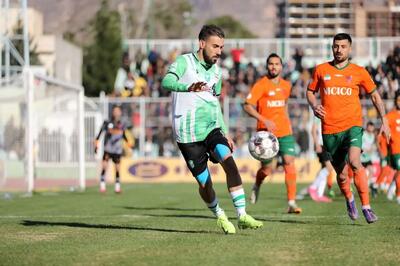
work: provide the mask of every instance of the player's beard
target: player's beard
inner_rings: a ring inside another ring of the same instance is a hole
[[[274,78],[278,77],[280,73],[278,70],[276,73],[271,73],[270,71],[266,72],[268,73],[268,77],[273,79]]]
[[[206,63],[210,65],[215,64],[217,61],[219,57],[218,57],[215,59],[214,59],[208,55],[205,49],[201,52],[203,53],[203,58]]]
[[[348,56],[346,57],[339,58],[335,53],[334,59],[335,57],[335,62],[337,63],[341,63],[347,60],[348,60],[349,57]]]

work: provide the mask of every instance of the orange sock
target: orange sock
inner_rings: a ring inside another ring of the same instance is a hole
[[[395,175],[394,177],[396,181],[396,196],[399,197],[400,197],[400,170],[397,170]]]
[[[350,180],[354,178],[354,173],[352,169],[349,165],[345,166],[347,167],[348,175],[348,176]]]
[[[381,171],[377,179],[376,183],[379,185],[381,184],[387,179],[391,172],[391,168],[388,166],[384,166]]]
[[[287,190],[287,196],[288,200],[295,200],[296,194],[296,172],[294,164],[290,165],[286,165],[284,166],[285,174],[285,182]]]
[[[390,170],[388,176],[386,178],[386,185],[389,187],[393,180],[395,172],[394,170],[390,168]]]
[[[369,192],[367,175],[365,169],[363,167],[354,172],[354,182],[359,194],[360,199],[363,206],[368,205],[369,205]]]
[[[337,176],[337,182],[340,189],[343,195],[345,196],[346,200],[350,200],[353,196],[353,195],[350,189],[350,181],[349,177],[346,177],[345,180],[342,180],[338,174]]]
[[[328,189],[331,189],[332,188],[334,175],[336,174],[335,171],[331,170],[333,171],[330,171],[330,172],[327,179],[327,185]]]

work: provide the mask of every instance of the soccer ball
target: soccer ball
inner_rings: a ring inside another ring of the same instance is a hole
[[[252,136],[249,141],[248,146],[250,154],[256,159],[261,161],[270,159],[277,155],[277,154],[279,150],[279,144],[278,140],[275,135],[270,132],[266,131],[259,131],[252,135]]]

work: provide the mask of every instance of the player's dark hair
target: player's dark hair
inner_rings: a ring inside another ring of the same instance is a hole
[[[370,126],[374,126],[375,128],[375,124],[371,121],[368,121],[367,123],[367,127]]]
[[[209,25],[203,25],[203,26],[198,36],[199,40],[207,40],[208,37],[213,36],[217,36],[220,38],[225,38],[225,35],[223,30],[219,27],[215,25],[211,24]]]
[[[119,104],[115,104],[112,106],[112,110],[116,109],[117,108],[122,109],[121,105]]]
[[[348,40],[351,46],[352,42],[352,40],[350,35],[346,33],[339,33],[337,34],[333,37],[333,42],[337,41],[338,40]]]
[[[266,63],[268,65],[270,59],[273,58],[279,58],[281,64],[283,64],[281,57],[275,53],[271,53],[267,58]]]

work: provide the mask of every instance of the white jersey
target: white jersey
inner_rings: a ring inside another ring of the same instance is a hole
[[[225,132],[226,130],[223,120],[221,109],[218,97],[221,92],[221,69],[215,64],[207,69],[204,62],[200,62],[195,53],[180,55],[175,62],[170,67],[168,72],[177,75],[179,83],[190,85],[197,82],[205,82],[210,89],[209,91],[196,92],[178,91],[172,91],[172,102],[173,106],[172,113],[172,124],[176,141],[180,143],[187,143],[203,141],[212,130],[218,128]]]

